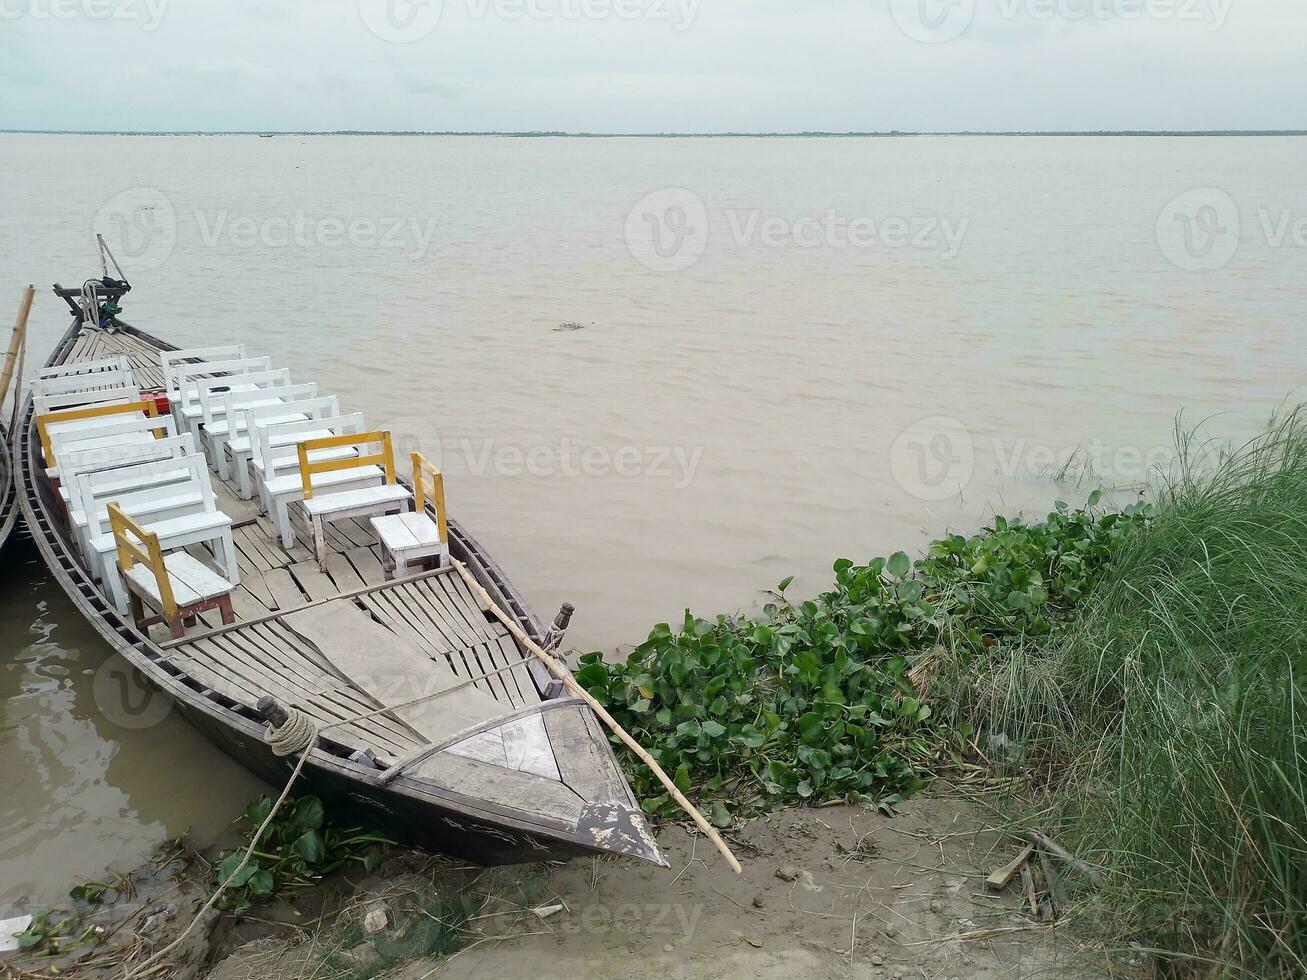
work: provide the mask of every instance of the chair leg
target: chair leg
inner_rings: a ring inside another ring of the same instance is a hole
[[[230,593],[219,598],[217,602],[217,607],[221,615],[223,625],[232,625],[235,621],[235,617],[231,602]]]
[[[295,538],[289,515],[289,500],[284,497],[275,501],[275,519],[283,547],[288,550],[294,546]]]
[[[144,606],[139,596],[133,592],[129,592],[129,605],[130,611],[133,621],[139,629],[144,629],[142,622],[146,617]]]
[[[185,635],[185,630],[183,625],[181,616],[177,614],[165,619],[169,627],[173,639],[182,639]]]
[[[328,555],[325,542],[324,521],[319,515],[311,517],[315,552],[321,571],[325,573],[327,571]]]

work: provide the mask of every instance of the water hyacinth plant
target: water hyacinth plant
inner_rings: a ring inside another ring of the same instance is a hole
[[[654,755],[683,791],[707,800],[718,825],[788,803],[862,799],[890,805],[914,791],[958,736],[970,734],[936,724],[936,713],[909,677],[909,671],[942,644],[965,656],[998,642],[1047,633],[1083,597],[1124,540],[1149,522],[1151,510],[1140,504],[1122,513],[1099,513],[1097,492],[1083,510],[1061,505],[1041,524],[998,519],[979,536],[954,535],[934,543],[916,564],[904,552],[858,564],[844,558],[834,563],[835,587],[816,598],[794,603],[784,595],[792,580],[784,580],[759,616],[719,615],[710,621],[687,613],[679,632],[660,623],[623,663],[605,663],[600,653],[583,655],[577,677]],[[635,765],[635,787],[650,814],[670,814],[676,807],[645,766]]]

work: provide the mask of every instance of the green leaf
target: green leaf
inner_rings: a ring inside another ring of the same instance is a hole
[[[249,890],[253,895],[260,896],[270,895],[275,890],[275,880],[272,874],[266,870],[260,870],[251,877],[248,883]]]
[[[326,847],[321,835],[315,830],[310,830],[298,838],[292,846],[292,852],[303,858],[308,865],[313,866],[321,865],[326,860]]]
[[[296,827],[302,830],[315,830],[321,828],[325,820],[325,810],[321,800],[315,796],[306,796],[297,800],[293,810],[290,822]]]
[[[223,860],[219,866],[219,875],[218,880],[220,885],[227,885],[232,888],[242,888],[260,868],[257,860],[251,858],[248,864],[238,870],[242,860],[243,854],[235,853]]]
[[[900,551],[891,556],[888,561],[886,567],[887,571],[896,578],[904,578],[911,570],[911,561],[905,552]]]
[[[776,591],[777,591],[783,594],[793,581],[795,576],[791,575],[783,579],[778,585]]]
[[[715,721],[710,720],[702,723],[701,729],[704,734],[715,739],[726,733],[726,727]]]
[[[718,801],[713,804],[711,812],[711,821],[717,828],[725,828],[730,826],[732,822],[730,814],[725,806],[722,802]]]

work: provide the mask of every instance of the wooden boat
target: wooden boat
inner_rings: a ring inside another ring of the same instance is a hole
[[[324,564],[315,559],[301,524],[293,547],[284,548],[268,519],[252,501],[238,499],[233,483],[212,477],[218,504],[231,518],[241,583],[231,597],[236,621],[225,627],[212,612],[201,614],[180,640],[118,612],[105,589],[94,580],[74,541],[58,489],[47,474],[31,397],[27,398],[14,445],[18,496],[27,525],[54,577],[109,644],[172,700],[190,722],[225,752],[276,787],[286,782],[299,755],[275,756],[268,740],[273,713],[258,703],[267,696],[320,725],[348,721],[320,735],[301,778],[345,820],[361,822],[405,843],[493,864],[615,853],[665,865],[597,718],[583,701],[562,695],[562,685],[481,609],[467,584],[447,566],[390,580],[384,576],[375,535],[365,519],[329,525]],[[141,389],[165,388],[159,353],[177,348],[114,318],[107,329],[85,322],[71,291],[55,287],[76,315],[46,366],[125,356]],[[546,642],[547,633],[502,571],[464,527],[448,520],[448,549],[535,642]],[[427,670],[456,674],[461,682],[422,711],[391,710],[366,673],[371,659],[397,657],[418,665],[409,681],[425,684]]]

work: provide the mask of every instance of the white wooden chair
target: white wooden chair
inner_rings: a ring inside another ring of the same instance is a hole
[[[290,518],[290,504],[304,499],[304,482],[300,471],[298,449],[286,452],[287,446],[298,446],[304,439],[357,437],[364,433],[364,420],[361,412],[329,418],[314,418],[264,428],[260,433],[259,455],[253,461],[259,494],[265,510],[273,521],[283,546],[289,550],[296,541]],[[342,444],[309,451],[309,458],[316,463],[333,464],[335,468],[329,472],[324,472],[318,482],[319,487],[342,491],[374,487],[386,480],[386,473],[380,467],[360,461],[355,446]]]
[[[182,639],[185,634],[185,627],[201,612],[217,609],[225,626],[236,622],[229,595],[236,587],[187,553],[180,551],[165,555],[159,535],[141,525],[128,516],[115,504],[110,504],[108,510],[117,556],[119,572],[129,594],[130,610],[137,627],[143,631],[155,623],[166,622],[174,639]],[[147,614],[147,606],[154,614]]]
[[[134,376],[130,368],[113,368],[101,371],[34,379],[30,385],[30,392],[34,399],[42,399],[46,411],[75,407],[85,404],[101,402],[107,399],[97,393],[107,390],[129,389],[136,385]]]
[[[165,431],[175,435],[175,430],[158,419],[155,401],[145,400],[132,403],[127,402],[36,414],[34,419],[49,475],[53,478],[57,476],[56,453],[69,449],[90,449],[122,442],[148,440],[153,432]],[[135,437],[129,434],[136,429]]]
[[[168,460],[147,465],[163,471],[184,465],[187,471],[185,480],[147,486],[116,494],[111,502],[158,537],[165,552],[203,543],[213,554],[223,576],[234,586],[239,585],[239,573],[230,517],[217,508],[206,460],[199,454],[180,460]],[[108,505],[101,509],[99,500],[83,501],[88,519],[89,566],[103,582],[107,593],[120,613],[127,614],[127,598],[122,578],[112,557],[116,549],[114,534],[108,520]]]
[[[243,376],[272,370],[271,357],[261,357],[196,363],[186,363],[175,366],[174,373],[177,380],[176,392],[169,395],[173,413],[180,429],[191,432],[199,442],[201,438],[202,410],[198,400],[200,385],[203,380],[208,387],[219,387],[231,390],[247,390]]]
[[[140,387],[133,383],[103,387],[98,387],[88,390],[55,391],[49,394],[33,394],[34,411],[37,415],[41,415],[90,407],[137,402],[141,401]]]
[[[228,420],[237,419],[237,434],[224,437],[224,463],[228,474],[235,474],[240,499],[250,499],[253,495],[253,486],[250,474],[250,462],[253,456],[259,428],[265,425],[302,420],[308,417],[301,408],[301,403],[312,404],[317,395],[317,384],[305,383],[252,392],[227,392],[223,394],[225,416]],[[333,396],[329,415],[339,415],[339,409]],[[264,403],[264,397],[276,397],[276,403]],[[256,419],[254,431],[250,430],[251,416]]]
[[[426,567],[434,558],[434,566],[439,567],[448,560],[448,533],[442,473],[420,453],[414,452],[411,457],[414,510],[370,518],[371,525],[382,547],[382,565],[387,579],[405,576],[411,563],[420,562]],[[430,514],[427,509],[428,501],[433,506]],[[430,478],[430,490],[426,484]]]
[[[112,371],[131,371],[131,364],[126,354],[92,361],[78,361],[37,369],[37,380],[45,380]]]
[[[161,351],[160,356],[160,363],[166,390],[171,400],[178,389],[177,371],[179,367],[188,363],[239,360],[247,357],[245,344],[239,344],[170,351]]]
[[[228,395],[240,396],[246,400],[242,403],[251,407],[272,404],[280,404],[280,398],[269,393],[271,389],[288,386],[291,380],[289,368],[241,375],[239,389],[234,392],[227,378],[204,379],[197,382],[197,398],[200,408],[200,430],[204,443],[204,448],[212,466],[225,481],[229,476],[225,448],[226,440],[234,427],[238,435],[243,429],[244,421],[241,417],[228,415],[225,400]]]
[[[271,512],[271,505],[262,491],[265,480],[267,454],[271,453],[281,460],[288,462],[296,460],[294,444],[301,439],[331,434],[333,430],[317,426],[303,426],[298,423],[343,418],[336,396],[313,396],[294,399],[279,406],[258,406],[244,410],[245,434],[230,443],[238,481],[238,495],[249,500],[257,486],[262,508],[266,512]],[[349,453],[338,453],[333,458],[342,458]]]
[[[134,441],[81,450],[67,450],[58,456],[61,478],[60,495],[66,504],[71,501],[71,485],[82,474],[104,473],[140,464],[170,459],[179,459],[196,454],[193,437],[186,433],[179,436],[170,436],[138,442]],[[172,427],[171,417],[163,420]]]
[[[298,467],[302,485],[302,499],[300,503],[312,528],[315,552],[322,570],[327,571],[328,553],[325,542],[324,524],[351,518],[403,511],[412,497],[409,489],[397,483],[391,434],[388,430],[338,435],[298,442]],[[380,467],[384,475],[384,483],[358,487],[342,487],[339,480],[330,479],[338,474],[354,472],[367,467]],[[314,460],[312,453],[347,447],[360,449],[377,444],[381,447],[379,452],[344,460]],[[324,484],[331,489],[326,494],[318,492]],[[315,473],[323,478],[314,486]]]

